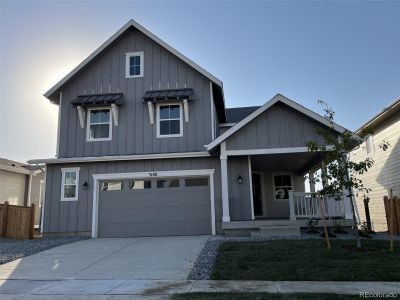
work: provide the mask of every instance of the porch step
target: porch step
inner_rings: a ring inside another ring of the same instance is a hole
[[[259,231],[252,232],[251,235],[252,237],[267,238],[297,238],[301,236],[300,227],[298,226],[268,226],[266,227],[261,227],[260,226]]]

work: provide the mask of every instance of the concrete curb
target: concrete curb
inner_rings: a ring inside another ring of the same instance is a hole
[[[201,280],[197,281],[179,280],[116,280],[112,279],[108,280],[78,280],[72,279],[70,280],[49,281],[47,280],[0,280],[0,295],[12,297],[10,299],[30,298],[29,296],[41,295],[42,296],[69,296],[74,295],[78,296],[103,295],[123,295],[158,296],[184,293],[205,292],[251,292],[280,293],[318,293],[337,294],[358,295],[362,292],[375,293],[391,293],[400,295],[400,282],[339,282],[327,281],[323,282],[315,281],[223,281]]]

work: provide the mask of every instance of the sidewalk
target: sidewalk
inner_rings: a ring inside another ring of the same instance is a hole
[[[0,299],[8,299],[108,299],[127,299],[126,295],[137,295],[136,299],[168,299],[168,295],[179,293],[208,292],[255,292],[278,293],[307,293],[350,294],[357,295],[361,292],[367,292],[396,293],[400,295],[400,282],[347,282],[275,281],[203,281],[191,281],[151,280],[58,280],[51,281],[31,280],[0,280]]]

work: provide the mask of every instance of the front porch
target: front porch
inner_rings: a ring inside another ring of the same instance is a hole
[[[322,219],[321,203],[324,208],[324,215],[327,226],[335,226],[339,225],[345,227],[353,226],[351,204],[346,191],[339,195],[323,197],[314,192],[320,188],[313,179],[315,173],[320,171],[322,167],[322,157],[317,153],[310,153],[305,148],[301,151],[289,148],[287,153],[255,154],[244,157],[236,154],[232,151],[227,151],[227,171],[229,178],[226,192],[228,201],[223,206],[223,221],[221,226],[224,233],[233,232],[240,234],[248,234],[252,232],[274,227],[276,230],[280,227],[295,228],[308,227],[310,219]],[[247,170],[234,166],[247,160]],[[247,208],[251,213],[241,215],[237,212]],[[314,226],[322,226],[322,222],[318,221]],[[248,172],[247,176],[243,176],[243,171]],[[246,197],[246,188],[248,188],[248,197]],[[309,179],[305,181],[306,174]],[[247,201],[251,202],[246,206]],[[223,179],[223,167],[222,172]]]

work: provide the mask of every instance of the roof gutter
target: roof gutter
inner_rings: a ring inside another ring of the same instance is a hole
[[[360,134],[362,130],[375,124],[380,122],[385,116],[394,112],[398,109],[400,110],[400,97],[397,98],[397,99],[383,109],[382,111],[375,115],[366,122],[355,131],[358,134]]]

